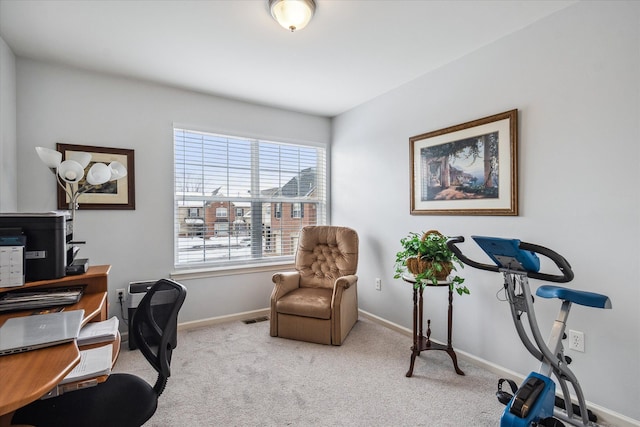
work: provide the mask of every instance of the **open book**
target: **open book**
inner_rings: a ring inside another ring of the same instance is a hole
[[[74,368],[61,382],[60,384],[65,384],[82,380],[110,374],[111,373],[113,345],[107,345],[87,350],[80,350],[81,360]]]
[[[78,346],[104,342],[111,342],[115,340],[118,332],[119,322],[118,317],[114,316],[107,320],[99,322],[91,322],[82,327],[78,336],[77,341]]]

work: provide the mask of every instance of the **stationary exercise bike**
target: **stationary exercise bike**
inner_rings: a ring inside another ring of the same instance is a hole
[[[566,336],[564,331],[572,303],[595,308],[611,308],[611,302],[607,296],[590,292],[569,289],[561,286],[545,285],[538,287],[536,295],[543,298],[557,298],[562,301],[559,314],[553,325],[547,343],[543,339],[538,326],[533,305],[534,301],[527,278],[559,283],[570,282],[574,276],[569,263],[559,254],[547,248],[518,240],[478,236],[471,236],[496,265],[480,263],[467,258],[455,244],[464,242],[464,237],[453,237],[448,240],[447,245],[463,263],[478,269],[502,273],[504,277],[504,286],[516,329],[521,340],[527,349],[541,364],[538,372],[532,372],[518,389],[512,381],[513,396],[499,390],[498,399],[507,395],[511,398],[503,401],[506,405],[499,426],[515,426],[519,427],[536,426],[564,426],[563,421],[575,426],[597,426],[595,415],[587,409],[583,392],[575,375],[567,366],[572,360],[564,354],[562,341]],[[536,254],[543,255],[555,263],[562,275],[540,273],[540,260]],[[549,377],[553,372],[561,388],[563,397],[555,397],[555,382]],[[572,385],[577,399],[577,404],[572,403],[568,383]],[[526,331],[521,318],[526,312],[530,333]]]

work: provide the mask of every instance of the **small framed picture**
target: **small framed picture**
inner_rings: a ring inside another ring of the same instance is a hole
[[[91,160],[85,169],[85,177],[77,184],[80,188],[85,184],[86,174],[94,163],[103,163],[108,164],[114,161],[120,162],[127,170],[126,177],[113,181],[109,181],[100,185],[94,186],[79,196],[78,201],[79,209],[85,210],[90,209],[98,210],[113,209],[135,210],[134,150],[91,146],[56,143],[57,151],[61,152],[64,161],[71,152],[83,152],[91,154]],[[69,196],[62,187],[58,186],[58,209],[69,209]]]

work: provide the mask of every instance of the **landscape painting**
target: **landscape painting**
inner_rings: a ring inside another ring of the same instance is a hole
[[[421,200],[454,200],[488,198],[499,198],[499,192],[498,167],[499,163],[498,140],[498,131],[487,134],[421,149],[421,171],[422,189]]]
[[[509,215],[517,215],[517,109],[507,112],[410,138],[411,170],[411,214]]]

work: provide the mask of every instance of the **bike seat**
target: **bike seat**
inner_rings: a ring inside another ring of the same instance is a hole
[[[578,304],[591,307],[607,309],[611,309],[612,307],[610,299],[605,295],[585,291],[575,290],[558,286],[550,285],[542,285],[536,291],[536,295],[545,298],[556,298]]]

